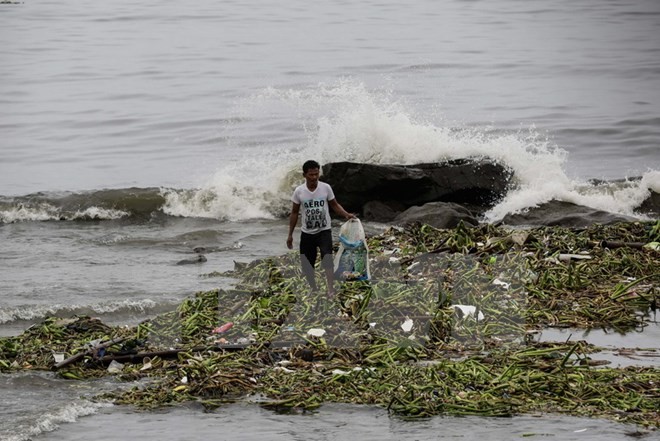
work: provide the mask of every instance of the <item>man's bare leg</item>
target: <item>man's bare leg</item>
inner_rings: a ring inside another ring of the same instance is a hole
[[[333,297],[336,293],[334,286],[334,271],[332,259],[332,256],[328,254],[323,257],[322,264],[325,273],[327,286],[327,292],[328,296]]]

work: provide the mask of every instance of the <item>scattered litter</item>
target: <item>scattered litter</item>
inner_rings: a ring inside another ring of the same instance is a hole
[[[402,323],[401,328],[404,332],[409,332],[412,330],[413,326],[413,320],[411,319],[407,319],[403,322],[405,323]]]
[[[593,258],[589,255],[583,254],[559,254],[558,256],[558,260],[562,261],[579,260],[588,260]]]
[[[452,307],[456,310],[460,310],[463,316],[474,316],[476,312],[476,307],[472,305],[460,305],[456,304],[458,305],[452,305]],[[479,310],[477,317],[478,320],[484,320],[485,318],[484,314],[480,311]]]
[[[143,365],[140,369],[140,371],[145,371],[150,369],[153,367],[151,361],[152,360],[148,357],[145,357],[143,360]]]
[[[282,366],[278,366],[273,369],[275,371],[279,371],[287,373],[294,373],[295,371]]]
[[[110,364],[107,369],[107,372],[112,373],[110,374],[118,373],[122,371],[124,366],[123,364],[116,361],[117,360],[112,360]]]
[[[65,358],[65,354],[63,353],[53,353],[53,355],[55,363],[59,363],[63,362]]]
[[[322,337],[327,332],[323,329],[317,328],[311,328],[313,329],[309,329],[307,333],[308,336],[317,337]]]
[[[353,368],[349,371],[341,369],[334,369],[330,372],[334,375],[346,375],[350,374],[354,372],[358,372],[363,370],[364,369],[358,366]]]
[[[511,284],[506,282],[499,280],[501,279],[496,279],[491,283],[494,285],[501,286],[505,289],[509,289],[510,285]]]
[[[212,333],[215,334],[223,333],[227,331],[233,327],[233,322],[228,322],[212,330]]]

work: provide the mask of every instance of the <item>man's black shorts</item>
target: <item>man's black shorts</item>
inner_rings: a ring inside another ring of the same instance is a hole
[[[322,259],[326,255],[332,255],[332,234],[330,229],[314,234],[310,234],[301,232],[300,245],[300,253],[306,256],[310,264],[315,265],[317,253],[317,248],[320,249]]]

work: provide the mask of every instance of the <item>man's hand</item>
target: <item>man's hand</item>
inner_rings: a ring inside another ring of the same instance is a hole
[[[293,239],[292,235],[289,235],[287,238],[286,242],[288,249],[292,249],[293,247]]]

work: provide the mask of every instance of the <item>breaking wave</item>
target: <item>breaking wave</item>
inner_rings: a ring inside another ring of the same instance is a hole
[[[156,312],[174,307],[176,304],[174,300],[168,303],[158,303],[150,299],[134,300],[129,299],[120,301],[87,305],[31,305],[23,307],[0,307],[0,324],[5,324],[17,321],[31,321],[41,319],[49,316],[72,315],[106,315],[136,313]]]
[[[305,89],[285,89],[267,88],[243,100],[237,107],[249,118],[258,118],[262,112],[265,118],[286,122],[287,128],[296,123],[305,136],[291,142],[271,141],[247,150],[244,158],[234,160],[222,166],[192,189],[134,188],[63,194],[39,194],[10,198],[0,198],[0,223],[21,221],[143,219],[158,215],[212,218],[230,221],[282,217],[287,213],[291,191],[301,182],[300,165],[312,157],[322,163],[349,161],[382,164],[415,164],[466,158],[489,158],[507,166],[513,171],[516,186],[487,215],[487,220],[493,221],[553,199],[575,203],[610,212],[634,216],[642,201],[660,188],[660,171],[649,170],[640,177],[607,183],[569,177],[565,170],[568,154],[544,134],[532,127],[506,132],[490,127],[471,127],[443,120],[442,115],[418,115],[386,90],[370,91],[361,83],[350,80],[343,80],[330,85],[323,84]]]

